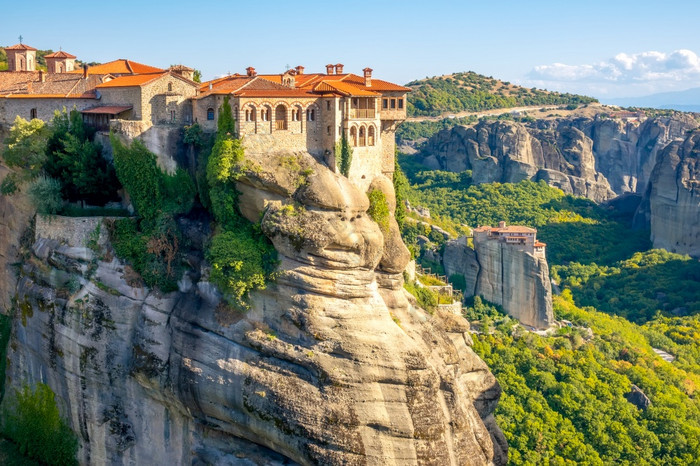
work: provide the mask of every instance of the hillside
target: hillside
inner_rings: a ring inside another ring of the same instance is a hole
[[[407,84],[413,91],[408,98],[408,116],[436,116],[441,114],[527,106],[550,105],[576,105],[597,102],[595,98],[579,95],[526,88],[469,71],[413,81]]]
[[[562,293],[553,300],[555,319],[565,320],[561,327],[545,334],[527,332],[517,322],[478,297],[472,299],[464,314],[471,322],[474,350],[486,362],[504,390],[494,414],[509,443],[509,464],[696,464],[700,449],[700,411],[697,400],[697,387],[700,382],[700,286],[700,263],[688,257],[659,250],[649,250],[648,232],[630,230],[630,215],[567,194],[542,182],[498,183],[474,184],[471,171],[453,172],[426,169],[407,155],[398,159],[408,179],[400,194],[411,202],[413,216],[430,208],[430,218],[416,217],[441,226],[493,224],[499,220],[538,227],[538,237],[547,243],[547,257]],[[433,230],[421,231],[416,222],[406,222],[403,229],[404,240],[418,257],[418,262],[441,274],[444,239]],[[654,349],[666,351],[676,358],[672,362],[662,360]],[[453,275],[449,278],[457,289],[464,285],[464,276]],[[418,241],[418,235],[427,236],[431,242]]]

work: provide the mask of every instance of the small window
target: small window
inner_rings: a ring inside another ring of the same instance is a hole
[[[374,146],[375,144],[375,130],[374,126],[370,126],[368,129],[368,145],[370,146]]]
[[[391,109],[395,109],[396,107],[396,99],[391,99],[390,102],[391,106],[390,104]]]
[[[388,100],[390,100],[385,98],[383,99],[382,100],[382,108],[384,109],[388,109]]]
[[[171,110],[171,116],[170,114],[171,118],[171,123],[175,123],[176,119],[175,111],[173,110]]]
[[[331,135],[331,126],[329,126],[331,125],[327,126],[327,134],[330,135]]]
[[[331,104],[330,100],[326,102],[327,104],[327,110],[331,110]]]
[[[37,110],[36,108],[32,108],[30,111],[30,119],[36,119],[37,117]]]
[[[403,98],[399,98],[398,101],[398,107],[399,109],[403,109],[404,101],[403,103]]]
[[[173,88],[172,83],[168,83],[168,92],[172,92]]]
[[[315,111],[314,109],[310,109],[308,110],[307,111],[307,120],[310,121],[315,121]]]
[[[208,108],[207,111],[207,120],[214,120],[214,109],[212,108]]]

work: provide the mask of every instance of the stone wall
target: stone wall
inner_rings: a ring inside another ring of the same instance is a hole
[[[121,106],[128,105],[132,105],[133,119],[138,120],[143,119],[144,111],[141,96],[141,88],[137,86],[138,87],[123,87],[103,88],[99,89],[101,96],[99,104],[102,106],[113,105]]]
[[[0,124],[12,125],[16,117],[19,116],[27,120],[31,119],[31,110],[36,108],[37,118],[49,123],[53,118],[55,110],[62,111],[64,108],[69,111],[73,109],[82,110],[97,105],[99,101],[94,99],[52,98],[26,98],[0,98]]]
[[[35,239],[42,238],[54,240],[70,247],[83,248],[87,246],[90,241],[94,239],[97,245],[102,245],[106,244],[108,237],[106,230],[102,224],[104,217],[70,217],[51,215],[43,215],[39,214],[36,216],[35,233]]]
[[[197,94],[197,85],[170,74],[165,74],[164,76],[141,87],[141,98],[142,112],[141,119],[157,124],[175,124],[180,125],[192,123],[192,105],[190,99]],[[173,120],[171,112],[176,115]]]

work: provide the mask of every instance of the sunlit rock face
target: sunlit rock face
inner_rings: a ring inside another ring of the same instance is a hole
[[[206,280],[206,267],[182,278],[179,292],[163,295],[142,287],[130,268],[114,257],[104,233],[95,251],[76,239],[64,242],[58,226],[41,226],[23,265],[16,296],[18,312],[9,354],[8,384],[16,387],[25,382],[45,381],[55,390],[60,407],[81,439],[80,462],[87,464],[417,464],[452,465],[506,463],[508,447],[492,416],[501,389],[483,362],[473,353],[466,320],[451,314],[428,314],[404,291],[402,273],[410,257],[392,217],[386,233],[366,214],[369,203],[365,193],[306,154],[246,154],[250,168],[238,182],[240,209],[251,221],[261,221],[263,232],[271,239],[280,257],[275,282],[251,296],[250,310],[241,314],[223,305],[219,294]],[[392,212],[395,204],[391,182],[379,175],[369,185],[384,192]],[[299,170],[289,170],[289,157],[294,157]]]
[[[471,170],[475,183],[501,182],[518,182],[525,179],[536,181],[542,180],[568,193],[589,198],[597,202],[605,201],[621,194],[632,192],[644,192],[659,153],[673,140],[684,137],[687,131],[697,127],[699,123],[689,116],[679,114],[672,117],[656,117],[641,122],[601,118],[560,118],[523,123],[510,121],[484,121],[470,127],[459,126],[441,131],[428,140],[419,156],[429,168],[455,171]]]
[[[651,173],[647,189],[637,214],[637,219],[640,223],[649,225],[651,229],[651,237],[654,247],[689,255],[700,259],[700,157],[700,134],[696,131],[688,134],[684,140],[672,143],[660,154]]]

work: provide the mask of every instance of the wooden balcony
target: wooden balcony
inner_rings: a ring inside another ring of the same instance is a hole
[[[374,119],[376,114],[375,109],[350,109],[350,118],[355,119]]]

